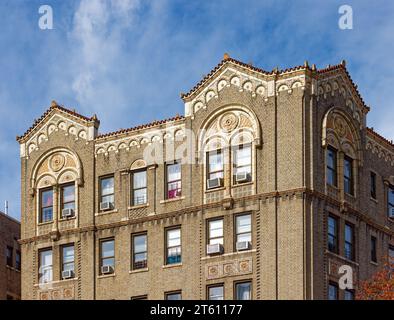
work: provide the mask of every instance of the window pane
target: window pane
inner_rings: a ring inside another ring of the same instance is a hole
[[[247,146],[239,147],[239,150],[236,146],[235,153],[235,162],[237,166],[246,166],[251,164],[251,149],[250,145]]]
[[[42,221],[40,222],[45,222],[52,221],[53,213],[53,208],[51,207],[47,208],[42,209]]]
[[[114,178],[112,177],[108,178],[106,178],[101,180],[101,194],[104,195],[113,194],[114,192]]]
[[[220,220],[216,220],[212,221],[209,222],[209,236],[210,238],[221,237],[223,236],[223,221],[221,218]]]
[[[108,257],[113,257],[114,255],[114,241],[112,240],[110,241],[105,241],[101,243],[102,245],[102,256],[103,258]]]
[[[251,240],[251,233],[245,233],[237,235],[237,242],[251,242],[252,238]]]
[[[170,294],[167,294],[166,296],[166,300],[181,300],[181,293],[174,293]]]
[[[353,227],[347,224],[345,226],[345,241],[351,243],[353,242]]]
[[[210,287],[209,290],[209,300],[223,300],[224,296],[223,290],[223,286],[220,286],[216,287]]]
[[[139,189],[134,191],[133,199],[133,203],[134,205],[145,204],[147,201],[147,189],[145,188],[143,189]]]
[[[75,200],[75,185],[71,185],[63,187],[62,191],[63,197],[63,203],[70,202],[76,201]]]
[[[354,300],[354,295],[353,291],[347,290],[345,290],[345,293],[344,300]]]
[[[40,278],[39,276],[40,283],[44,283],[51,282],[53,278],[52,277],[52,250],[47,250],[45,251],[41,251],[40,254],[40,265],[39,270]]]
[[[344,173],[345,177],[351,178],[352,174],[352,160],[347,158],[345,158],[344,163]]]
[[[75,261],[74,260],[74,246],[66,246],[68,247],[63,247],[63,263],[67,263]]]
[[[337,300],[338,288],[334,285],[330,284],[329,286],[328,299],[331,300]]]
[[[133,188],[135,189],[142,188],[146,187],[146,171],[143,171],[139,172],[135,172],[133,175]]]
[[[209,244],[222,244],[222,245],[224,244],[224,240],[223,237],[219,237],[221,238],[214,238],[209,240]]]
[[[107,202],[114,203],[114,195],[110,195],[108,196],[103,196],[102,198],[102,202]]]
[[[209,156],[209,172],[218,171],[224,170],[223,169],[223,154],[221,153],[210,153]]]
[[[145,235],[142,235],[138,236],[134,236],[134,251],[135,253],[146,252],[147,250],[147,236]]]
[[[389,205],[390,203],[393,207],[394,205],[394,188],[389,188],[388,199],[389,201]]]
[[[147,260],[147,253],[145,252],[143,253],[136,253],[134,256],[134,262],[138,262]]]
[[[328,149],[327,152],[327,166],[333,169],[335,169],[336,163],[336,154],[333,149]]]
[[[241,233],[250,232],[251,230],[251,215],[244,215],[240,216],[237,216],[236,221],[237,234]]]
[[[113,258],[106,258],[102,260],[102,266],[110,266],[114,267],[115,263],[115,259]]]
[[[249,282],[245,283],[240,283],[236,284],[236,299],[239,300],[251,300],[251,283]]]
[[[53,190],[50,190],[42,192],[41,205],[43,207],[49,207],[53,206]]]
[[[168,230],[167,233],[167,239],[168,247],[179,246],[181,243],[181,233],[180,229],[174,229],[172,230]]]
[[[180,180],[181,178],[181,168],[180,164],[176,163],[177,164],[168,165],[167,168],[167,181],[170,182],[176,180]]]

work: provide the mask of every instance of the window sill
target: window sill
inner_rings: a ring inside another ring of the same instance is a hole
[[[75,220],[76,219],[76,215],[72,216],[74,217],[64,218],[59,219],[59,222],[70,221],[71,220]]]
[[[376,203],[377,204],[378,204],[378,200],[372,197],[370,197],[370,200]]]
[[[180,196],[182,197],[178,197],[170,199],[161,200],[160,203],[160,204],[171,203],[169,202],[179,201],[185,199],[185,196]]]
[[[201,260],[205,260],[214,259],[220,257],[232,256],[237,255],[244,254],[248,254],[257,252],[256,249],[249,249],[251,250],[236,251],[228,253],[219,254],[213,255],[209,255],[202,257],[201,256]]]
[[[17,268],[7,265],[6,264],[6,268],[15,272],[21,273],[21,270],[19,269],[15,269]]]
[[[42,222],[37,224],[37,226],[43,226],[53,224],[54,221],[50,221],[48,222]]]
[[[149,270],[149,268],[140,268],[142,269],[138,269],[129,271],[129,274],[133,274],[137,273],[148,272]]]
[[[137,209],[149,207],[149,203],[147,203],[145,204],[136,205],[130,206],[129,205],[128,210],[132,210]]]
[[[345,192],[344,193],[344,194],[353,200],[357,199],[356,198],[356,196],[352,194]]]
[[[216,188],[206,189],[205,193],[210,193],[224,190],[227,188],[225,187],[218,187]]]
[[[254,181],[250,181],[248,182],[240,183],[232,184],[233,189],[234,187],[238,187],[252,185],[254,184]]]
[[[379,264],[377,262],[371,261],[370,260],[370,264],[371,264],[377,267]]]
[[[98,275],[97,278],[100,279],[109,278],[114,277],[117,275],[114,273],[106,275]]]
[[[162,269],[167,269],[171,268],[182,267],[182,263],[173,263],[175,264],[170,264],[164,265],[163,264]]]
[[[103,211],[96,213],[95,212],[95,216],[100,216],[108,214],[117,213],[118,211],[118,209],[112,209],[114,210]]]
[[[78,280],[78,277],[73,277],[75,278],[62,279],[59,281],[63,283],[68,281],[72,282],[70,281],[74,281]]]

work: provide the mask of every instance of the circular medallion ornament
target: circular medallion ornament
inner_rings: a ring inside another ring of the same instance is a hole
[[[346,125],[345,121],[341,118],[337,117],[334,122],[334,126],[336,131],[340,137],[344,137],[345,136],[347,132]]]
[[[231,132],[232,131],[238,126],[238,121],[239,123],[238,117],[233,113],[226,113],[222,118],[220,122],[220,125],[223,130],[227,132]]]
[[[52,170],[56,172],[61,170],[63,167],[65,163],[65,159],[63,155],[59,154],[57,154],[53,156],[50,162],[50,167],[51,165]]]

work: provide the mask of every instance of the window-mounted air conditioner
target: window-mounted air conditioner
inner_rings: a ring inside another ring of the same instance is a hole
[[[223,186],[223,179],[221,178],[215,178],[213,179],[208,179],[207,182],[207,188],[210,189],[221,187]]]
[[[248,241],[241,241],[236,243],[236,247],[237,251],[249,250],[251,246],[251,243]]]
[[[101,269],[101,273],[104,274],[111,274],[115,271],[114,270],[112,266],[102,266]]]
[[[67,209],[63,209],[62,212],[62,217],[64,218],[73,217],[74,215],[74,210],[70,208],[65,208]]]
[[[100,211],[104,211],[111,210],[115,207],[114,206],[112,202],[104,202],[100,203]]]
[[[207,247],[207,254],[211,255],[215,254],[219,254],[223,253],[223,245],[218,243],[216,244],[208,244]]]
[[[235,179],[237,183],[240,183],[247,182],[251,181],[251,177],[249,173],[245,172],[241,172],[236,174],[236,179]]]
[[[63,279],[67,279],[74,278],[74,271],[70,270],[66,270],[62,272],[62,277]]]

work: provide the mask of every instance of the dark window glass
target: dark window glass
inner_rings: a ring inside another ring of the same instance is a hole
[[[371,261],[373,262],[377,262],[377,241],[376,237],[372,236],[371,237]]]
[[[69,184],[71,185],[62,186],[61,189],[61,209],[71,209],[75,211],[75,184]]]
[[[100,202],[103,203],[108,202],[114,205],[114,177],[107,177],[105,178],[101,178],[100,181],[100,193],[101,191],[100,198]]]
[[[141,234],[137,235],[133,235],[132,237],[133,241],[132,240],[133,246],[133,268],[134,270],[138,269],[142,269],[147,267],[147,234]]]
[[[166,293],[165,296],[166,300],[182,300],[182,298],[181,291],[176,292]]]
[[[167,191],[166,197],[167,199],[171,199],[182,196],[181,195],[181,190],[182,192],[181,183],[181,167],[180,163],[175,162],[175,163],[166,165],[166,171]]]
[[[376,174],[373,172],[371,172],[370,177],[370,194],[373,199],[376,199]]]
[[[327,183],[334,186],[337,186],[337,151],[330,147],[327,150],[327,177]]]
[[[75,271],[75,261],[74,255],[75,257],[74,250],[74,245],[67,245],[62,247],[62,271]]]
[[[21,253],[20,251],[16,251],[16,257],[15,266],[17,270],[21,270]]]
[[[394,187],[389,187],[388,190],[388,216],[392,218],[394,218]]]
[[[8,246],[6,248],[6,262],[7,266],[13,267],[13,248]]]
[[[40,251],[39,256],[39,283],[45,283],[52,282],[53,278],[53,266],[52,249],[46,249],[48,250],[44,250]]]
[[[389,259],[391,263],[394,263],[394,246],[391,246],[390,244],[388,252]]]
[[[330,283],[329,285],[328,292],[328,300],[338,300],[338,285],[334,283]]]
[[[329,216],[328,219],[328,249],[329,251],[334,253],[338,253],[338,219],[331,216]]]
[[[170,264],[181,263],[181,231],[180,227],[175,229],[168,229],[166,232],[166,264]]]
[[[42,223],[52,221],[53,217],[53,189],[47,189],[41,191],[40,204],[40,223]]]
[[[234,180],[234,184],[251,181],[252,177],[252,152],[251,143],[246,145],[242,145],[233,147],[233,162]],[[246,178],[245,181],[239,182],[239,180],[237,181],[237,174],[246,174]]]
[[[345,257],[350,260],[354,260],[354,228],[353,226],[349,224],[345,224]]]
[[[252,298],[252,283],[250,282],[243,282],[241,283],[237,283],[235,284],[235,288],[236,300],[251,300]]]
[[[344,300],[354,300],[354,292],[355,291],[351,290],[346,289],[344,292]]]
[[[344,191],[349,194],[353,195],[354,194],[353,181],[353,161],[351,158],[347,157],[345,157],[344,160]]]
[[[224,157],[222,151],[223,150],[216,150],[207,153],[207,179],[209,180],[217,178],[222,179],[224,178]]]
[[[112,239],[108,240],[102,240],[101,242],[101,246],[100,267],[107,266],[111,266],[114,270],[115,266],[115,254],[114,241],[115,240]]]
[[[220,285],[216,286],[209,286],[208,289],[208,299],[211,300],[224,300],[224,289],[223,285]]]
[[[133,172],[132,178],[133,182],[132,187],[132,202],[134,206],[137,205],[147,204],[147,173],[145,169],[144,171]]]

